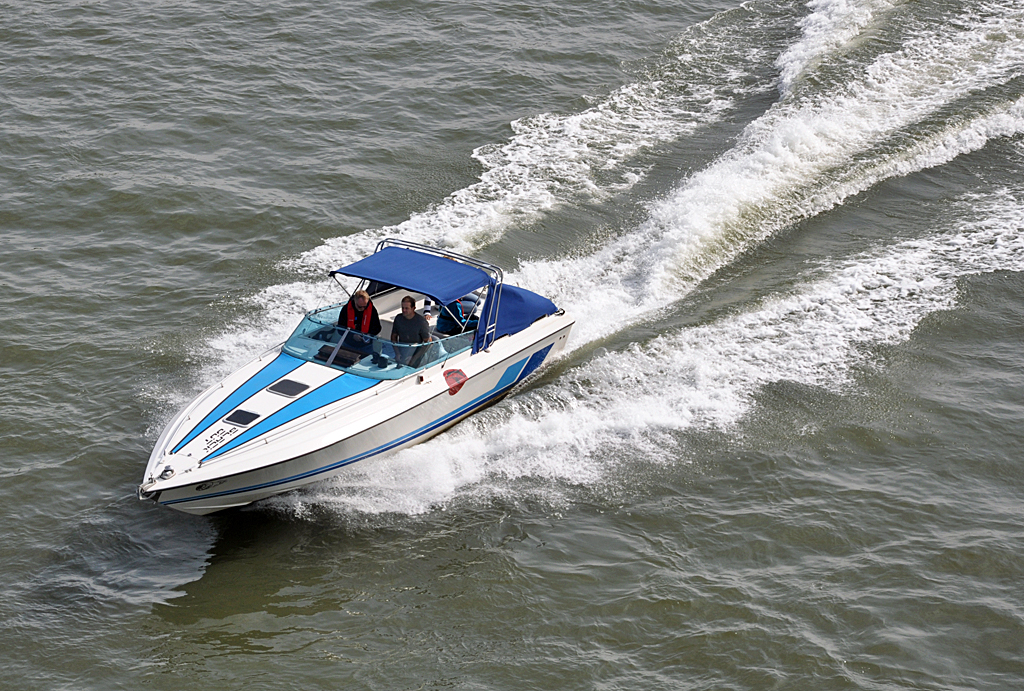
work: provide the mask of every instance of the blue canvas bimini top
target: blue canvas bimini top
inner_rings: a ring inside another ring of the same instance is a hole
[[[540,318],[557,312],[557,308],[551,300],[525,289],[502,284],[495,276],[480,268],[437,254],[395,246],[384,246],[373,254],[330,273],[380,282],[430,296],[445,305],[484,287],[488,289],[486,303],[478,313],[480,322],[473,348],[474,352],[487,348],[495,339],[521,331]]]
[[[377,281],[427,295],[447,304],[485,286],[492,287],[496,280],[483,270],[457,261],[400,247],[389,246],[331,273]]]
[[[553,314],[558,311],[556,305],[549,299],[525,289],[510,285],[504,285],[501,289],[501,295],[494,336],[495,339],[521,331],[529,326],[540,317]]]

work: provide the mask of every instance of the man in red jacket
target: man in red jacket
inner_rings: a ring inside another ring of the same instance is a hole
[[[364,290],[357,290],[339,315],[338,326],[342,328],[346,328],[355,333],[374,336],[380,333],[382,329],[377,310],[371,301],[368,293]],[[356,336],[357,340],[365,342],[367,339]]]
[[[386,359],[381,355],[382,345],[380,341],[368,337],[378,335],[382,329],[378,313],[371,301],[368,293],[364,290],[357,290],[340,313],[337,327],[348,330],[343,345],[350,349],[362,352],[368,352],[372,349],[373,363],[380,367],[385,367],[387,363]],[[372,341],[372,348],[367,349],[367,343]]]

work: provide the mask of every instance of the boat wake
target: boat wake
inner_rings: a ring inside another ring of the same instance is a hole
[[[773,296],[748,311],[696,327],[685,328],[615,352],[601,353],[544,385],[529,389],[432,441],[381,462],[355,468],[343,480],[273,500],[277,507],[301,514],[311,505],[360,514],[398,513],[412,516],[460,499],[483,501],[506,496],[519,480],[546,480],[514,491],[559,506],[573,486],[599,487],[626,465],[675,463],[689,455],[679,444],[679,431],[732,430],[752,409],[756,392],[769,383],[787,381],[849,394],[859,369],[872,367],[877,347],[905,342],[926,315],[955,307],[958,278],[998,270],[1024,271],[1024,190],[1003,191],[984,199],[963,199],[958,206],[962,216],[957,231],[880,247],[847,260],[816,266],[789,294]]]
[[[729,429],[750,412],[754,394],[766,384],[782,380],[845,391],[874,346],[904,342],[927,314],[954,306],[958,277],[991,270],[1024,270],[1022,191],[1006,190],[982,199],[962,199],[952,233],[885,243],[866,253],[809,269],[789,293],[772,296],[748,311],[593,357],[549,382],[524,391],[431,442],[350,472],[343,480],[274,500],[274,505],[299,514],[311,504],[362,514],[420,514],[460,497],[504,494],[517,480],[543,480],[535,491],[559,497],[558,486],[600,484],[622,459],[676,462],[686,454],[675,446],[680,429]],[[886,180],[945,164],[997,140],[1024,133],[1024,101],[1017,88],[1024,65],[1024,7],[983,5],[930,27],[910,21],[894,49],[867,56],[864,37],[905,7],[880,0],[858,4],[818,0],[801,23],[802,37],[775,58],[781,99],[747,127],[734,147],[649,208],[648,220],[587,255],[524,262],[509,279],[551,298],[578,318],[571,347],[578,350],[640,322],[653,323],[704,280],[768,238]],[[590,110],[571,116],[542,115],[516,123],[516,135],[508,144],[476,152],[486,169],[480,183],[452,195],[438,207],[403,224],[329,242],[298,260],[297,266],[324,270],[368,252],[381,237],[393,234],[470,251],[498,239],[505,228],[585,193],[609,193],[630,182],[637,150],[682,136],[730,111],[729,82],[717,79],[705,91],[673,89],[667,98],[656,79],[624,87]],[[284,337],[298,311],[309,307],[314,295],[306,283],[271,287],[257,298],[268,315],[261,342]],[[684,65],[686,37],[673,47],[675,60]],[[615,172],[599,184],[595,169]],[[238,333],[223,338],[237,349]]]

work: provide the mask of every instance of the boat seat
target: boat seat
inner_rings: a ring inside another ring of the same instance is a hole
[[[358,362],[365,354],[342,347],[340,347],[332,363],[345,367],[351,366]],[[334,351],[336,346],[332,345],[323,345],[313,357],[317,360],[327,362]]]

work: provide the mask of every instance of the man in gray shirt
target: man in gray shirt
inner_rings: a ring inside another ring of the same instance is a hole
[[[393,323],[391,340],[397,344],[404,344],[427,343],[431,340],[430,329],[426,319],[415,311],[415,301],[413,297],[408,295],[402,298],[401,313],[396,316]],[[427,349],[426,347],[413,348],[407,347],[396,347],[396,360],[401,364],[413,367],[418,367]]]

